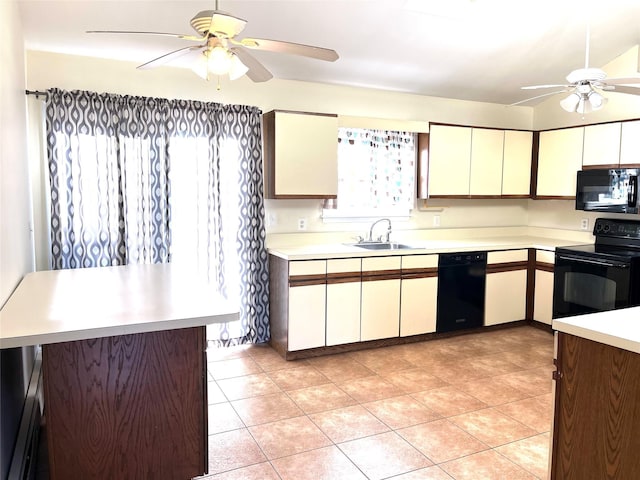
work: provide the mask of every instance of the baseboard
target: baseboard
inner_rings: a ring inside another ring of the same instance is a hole
[[[7,479],[10,480],[32,480],[35,478],[37,463],[37,453],[38,449],[41,417],[40,404],[40,394],[42,387],[42,366],[41,351],[38,350],[35,360],[28,388],[15,446]]]

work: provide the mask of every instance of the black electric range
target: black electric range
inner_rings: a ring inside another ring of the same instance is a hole
[[[568,316],[640,305],[640,221],[605,218],[598,218],[595,223],[593,232],[596,239],[594,244],[570,246],[556,249],[554,276],[553,319]]]

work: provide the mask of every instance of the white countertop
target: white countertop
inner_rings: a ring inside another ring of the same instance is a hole
[[[640,353],[640,306],[568,317],[553,320],[552,325],[554,330],[633,352]]]
[[[556,247],[574,245],[585,242],[563,239],[522,235],[520,236],[503,236],[480,238],[471,238],[444,240],[414,240],[405,242],[400,239],[394,239],[394,242],[405,244],[413,247],[409,249],[379,250],[370,250],[352,245],[340,243],[324,244],[313,244],[291,247],[270,248],[268,252],[286,260],[309,260],[314,259],[401,255],[427,254],[472,251],[478,250],[483,251],[529,248],[543,249],[553,251]]]
[[[35,272],[26,275],[0,311],[0,348],[8,348],[128,334],[184,328],[238,320],[238,307],[215,295],[215,287],[202,276],[191,271],[168,264],[154,264]]]

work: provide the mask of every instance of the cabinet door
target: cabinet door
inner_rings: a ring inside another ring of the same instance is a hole
[[[502,195],[518,195],[527,196],[530,194],[531,172],[531,167],[533,132],[505,130],[504,136],[504,148],[502,178]]]
[[[347,259],[335,259],[327,261],[327,294],[326,327],[326,342],[327,346],[351,343],[360,341],[361,289],[360,271],[361,267],[361,258],[349,258]]]
[[[368,257],[362,259],[362,282],[361,341],[395,337],[399,336],[400,290],[400,257]]]
[[[503,151],[504,147],[504,131],[490,129],[472,128],[471,151],[470,178],[469,194],[479,196],[501,196],[502,186]]]
[[[538,164],[537,189],[536,196],[569,197],[575,198],[576,184],[576,172],[582,168],[582,159],[584,126],[564,129],[541,132],[540,137]]]
[[[456,195],[469,195],[469,184],[471,149],[471,127],[431,125],[429,136],[429,167],[428,192],[429,196]]]
[[[622,122],[621,129],[620,163],[621,166],[635,165],[640,165],[640,120],[636,120],[634,121]]]
[[[618,166],[620,158],[621,122],[585,126],[584,130],[584,148],[582,166],[588,166],[600,165],[605,166]]]
[[[486,279],[485,326],[488,326],[526,319],[526,305],[527,273],[526,269],[487,274]]]
[[[315,260],[313,261],[293,261],[289,263],[289,279],[288,346],[289,351],[300,350],[325,346],[326,270],[326,260]]]
[[[552,321],[553,297],[553,273],[541,270],[536,270],[535,275],[534,311],[534,320],[551,325]]]
[[[408,255],[402,257],[402,272],[400,312],[400,336],[407,336],[435,332],[436,327],[437,297],[438,278],[437,277],[438,255]]]
[[[265,168],[268,172],[268,181],[267,190],[269,198],[336,198],[338,182],[337,149],[338,129],[337,116],[276,111],[271,129],[267,127],[267,117],[265,117]]]

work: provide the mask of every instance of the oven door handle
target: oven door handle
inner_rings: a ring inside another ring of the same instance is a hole
[[[556,258],[561,260],[565,260],[582,263],[592,264],[600,266],[619,268],[628,268],[629,264],[622,262],[607,261],[603,260],[599,260],[577,256],[564,254],[556,254]]]

